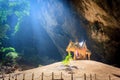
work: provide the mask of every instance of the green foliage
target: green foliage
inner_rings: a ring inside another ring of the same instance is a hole
[[[8,24],[3,24],[5,25],[0,25],[0,39],[4,38],[8,38],[7,37],[6,33],[9,29],[10,28]]]
[[[12,2],[9,4],[11,7],[15,7],[13,8],[14,10],[14,14],[18,17],[18,21],[14,29],[15,30],[13,34],[14,35],[19,29],[20,23],[22,22],[22,18],[27,15],[29,15],[29,8],[30,10],[29,6],[30,7],[29,3],[25,0],[20,1],[19,3],[17,2]]]
[[[17,58],[19,57],[18,54],[13,47],[3,47],[4,45],[3,46],[3,41],[4,43],[5,44],[6,44],[4,41],[6,41],[7,43],[7,41],[9,38],[9,36],[13,35],[18,31],[23,18],[24,17],[29,15],[30,6],[29,1],[30,0],[11,0],[13,1],[9,0],[0,0],[0,60],[2,60],[2,64],[11,63],[13,63],[10,65],[14,65],[12,64],[16,63]],[[12,26],[8,23],[12,22],[10,20],[11,17],[15,16],[15,19],[18,19],[14,22],[16,23],[14,27],[12,24]],[[10,45],[6,45],[5,46],[9,46]],[[13,28],[15,29],[10,29]]]
[[[9,47],[5,48],[2,47],[0,50],[0,52],[8,53],[11,52],[15,52],[15,49],[13,47]]]
[[[13,34],[14,35],[19,29],[20,21],[18,22],[17,23],[14,29],[15,30]]]
[[[2,53],[1,57],[2,55],[2,64],[4,65],[8,65],[9,63],[9,66],[15,65],[17,60],[19,57],[18,53],[17,53],[13,47],[9,47],[5,48],[2,47],[0,50],[0,53]]]
[[[8,5],[7,0],[0,0],[0,23],[2,23],[7,20],[7,15],[9,15]]]
[[[29,15],[30,6],[29,1],[23,0],[18,0],[20,1],[15,0],[15,1],[4,0],[0,0],[0,29],[1,30],[2,27],[1,26],[5,26],[3,25],[8,23],[7,22],[8,18],[7,17],[12,15],[16,15],[18,19],[15,27],[14,28],[14,33],[12,34],[15,34],[19,29],[20,23],[22,22],[22,18],[25,16]],[[1,35],[2,33],[2,36],[0,35],[0,39],[2,37],[5,35],[5,30],[4,32],[0,31],[0,33]]]
[[[72,56],[70,52],[68,54],[62,62],[64,65],[69,65],[70,61],[72,60]]]
[[[13,1],[7,0],[0,0],[0,61],[2,57],[3,62],[7,62],[5,61],[6,59],[5,60],[6,56],[8,58],[9,55],[10,59],[15,59],[15,57],[17,57],[15,49],[11,47],[2,47],[3,45],[2,46],[3,41],[5,41],[9,39],[7,35],[8,31],[13,30],[15,30],[10,34],[8,35],[15,34],[19,29],[20,24],[22,21],[23,17],[27,16],[28,14],[29,16],[29,12],[30,6],[29,8],[30,4],[29,6],[29,1],[25,0],[17,0]],[[13,29],[11,29],[11,27],[13,28],[13,27],[8,24],[10,20],[9,21],[8,16],[16,16],[17,18],[17,22]]]
[[[14,52],[10,52],[5,55],[6,58],[17,59],[18,57],[18,53]]]

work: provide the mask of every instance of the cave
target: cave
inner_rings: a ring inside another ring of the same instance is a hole
[[[18,0],[18,4],[16,4],[17,6],[11,3],[13,2],[17,3],[17,0],[10,0],[7,2],[3,2],[5,1],[1,0],[0,8],[0,10],[4,12],[8,9],[9,13],[9,14],[5,13],[2,17],[3,13],[0,12],[0,17],[1,17],[0,22],[0,62],[4,62],[3,57],[10,51],[8,50],[5,54],[4,47],[6,51],[9,48],[14,52],[18,53],[20,55],[20,59],[17,61],[18,65],[24,65],[28,66],[37,67],[40,65],[45,65],[60,61],[61,61],[65,58],[67,54],[66,50],[67,46],[68,45],[70,40],[74,41],[78,40],[78,42],[85,41],[88,49],[90,50],[91,54],[91,60],[92,60],[118,67],[120,67],[120,34],[119,36],[120,30],[120,8],[119,3],[120,5],[120,0],[112,1],[114,0],[33,0],[25,2],[24,3],[23,5],[22,2]],[[1,9],[3,7],[5,9]]]

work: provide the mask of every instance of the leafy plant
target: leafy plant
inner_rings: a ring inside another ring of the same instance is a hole
[[[62,62],[64,65],[69,65],[70,61],[72,60],[72,56],[70,52],[68,54]]]
[[[7,35],[6,34],[9,29],[10,28],[8,24],[3,24],[5,25],[0,25],[0,39],[5,38],[7,38]]]
[[[0,50],[0,52],[5,52],[6,53],[11,52],[15,52],[15,49],[13,47],[9,47],[5,48],[3,46]]]
[[[21,23],[23,19],[23,17],[27,16],[29,15],[30,5],[28,0],[0,0],[0,59],[2,63],[2,64],[7,63],[7,61],[11,63],[11,62],[15,62],[18,57],[18,54],[13,47],[6,47],[11,45],[7,44],[9,43],[9,38],[10,36],[15,34],[19,29]],[[10,17],[12,17],[15,16],[15,25],[11,25],[10,23],[11,23]]]
[[[1,54],[2,58],[2,63],[3,65],[7,65],[10,66],[15,65],[17,60],[19,57],[18,53],[17,53],[13,47],[9,47],[3,48],[3,46],[0,50],[0,53],[3,53]],[[8,65],[8,64],[9,64],[10,65]]]
[[[12,1],[8,0],[0,0],[0,28],[3,28],[1,26],[5,25],[5,24],[9,25],[7,24],[8,16],[16,15],[18,19],[16,25],[14,27],[14,33],[12,34],[15,34],[19,29],[20,24],[22,21],[23,17],[27,16],[28,14],[29,16],[29,11],[30,7],[29,9],[30,4],[29,6],[29,1],[23,0],[16,0]],[[10,24],[9,26],[11,27]],[[0,33],[1,35],[1,31]]]
[[[6,54],[5,57],[8,58],[8,57],[12,59],[14,59],[18,58],[18,53],[14,52],[10,52]]]

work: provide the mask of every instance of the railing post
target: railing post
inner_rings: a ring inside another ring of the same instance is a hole
[[[62,71],[61,74],[61,80],[63,79],[62,76]]]
[[[25,72],[23,75],[23,80],[25,80]]]
[[[95,80],[97,80],[96,75],[95,73]]]
[[[44,73],[42,71],[41,80],[43,80]]]
[[[54,80],[54,73],[52,71],[52,80]]]
[[[5,80],[4,77],[3,80]]]
[[[84,72],[84,80],[86,80],[86,74]]]
[[[2,74],[3,80],[6,80],[4,78],[4,74]]]
[[[73,73],[71,73],[71,80],[73,80]]]
[[[4,76],[2,80],[6,80],[4,78]]]
[[[92,80],[92,75],[90,73],[90,80]]]
[[[15,80],[17,80],[17,75],[16,73]]]
[[[10,80],[10,76],[11,77],[9,73],[9,79],[7,80]]]
[[[111,76],[109,74],[109,80],[111,80]]]
[[[32,80],[34,80],[34,73],[32,73]]]

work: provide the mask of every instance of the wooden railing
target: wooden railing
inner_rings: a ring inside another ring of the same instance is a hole
[[[1,80],[120,80],[120,79],[116,78],[112,78],[111,75],[107,75],[106,78],[107,79],[102,79],[106,77],[104,76],[105,77],[98,75],[94,74],[93,76],[93,74],[89,74],[89,75],[84,73],[83,75],[79,75],[78,77],[78,73],[76,77],[76,74],[70,73],[72,74],[66,74],[61,72],[59,75],[56,75],[53,71],[51,74],[47,75],[46,76],[43,72],[41,73],[40,73],[39,77],[36,78],[34,73],[30,74],[32,75],[27,76],[25,75],[28,75],[24,73],[18,74],[13,74],[15,75],[10,74],[6,76],[2,75],[0,79]],[[29,77],[31,77],[31,79],[27,79],[27,77],[31,76]],[[21,75],[22,75],[21,78],[17,78]],[[68,77],[69,77],[69,79],[64,79]],[[50,79],[45,79],[47,77]]]

